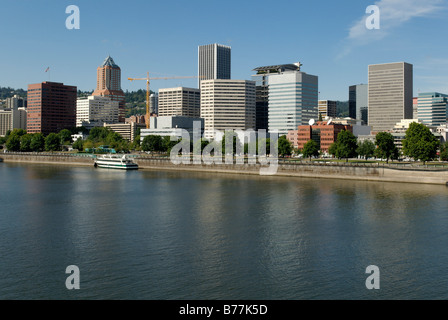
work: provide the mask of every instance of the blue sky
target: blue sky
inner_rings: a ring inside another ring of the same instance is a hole
[[[28,84],[49,80],[77,86],[80,90],[93,90],[96,85],[96,69],[109,53],[122,69],[122,89],[135,90],[145,87],[145,81],[129,82],[127,77],[144,77],[148,71],[152,77],[169,76],[197,76],[197,47],[204,44],[221,43],[232,47],[232,79],[250,79],[256,66],[299,62],[303,64],[302,71],[319,76],[320,99],[348,100],[348,85],[367,83],[367,69],[369,64],[405,61],[414,64],[414,97],[420,92],[437,91],[448,94],[448,44],[446,40],[448,0],[392,0],[296,1],[239,0],[143,1],[139,0],[117,1],[92,0],[88,1],[70,0],[1,0],[1,18],[0,85],[26,89]],[[68,5],[77,5],[80,10],[80,30],[68,30],[65,26],[66,15],[65,10]],[[366,7],[377,4],[380,9],[380,30],[365,29]],[[179,85],[197,87],[197,79],[159,80],[151,82],[151,90]],[[50,74],[44,72],[49,65]]]

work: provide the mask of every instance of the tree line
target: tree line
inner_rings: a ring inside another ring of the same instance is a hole
[[[385,132],[380,132],[375,135],[375,142],[368,140],[358,143],[357,138],[349,131],[341,131],[338,135],[336,141],[329,147],[328,153],[339,159],[347,159],[360,156],[366,159],[373,157],[385,159],[387,163],[391,160],[398,160],[401,155],[399,150],[394,143],[394,137],[391,133]],[[423,162],[424,164],[439,157],[442,161],[448,161],[448,142],[441,144],[438,140],[427,127],[422,124],[416,123],[411,123],[402,142],[403,146],[401,151],[403,155]],[[304,146],[302,153],[304,158],[311,158],[319,155],[319,150],[318,145],[314,140],[310,140]]]
[[[180,138],[172,142],[169,136],[163,137],[156,135],[146,136],[140,145],[140,136],[138,131],[133,143],[127,140],[119,134],[106,127],[99,127],[93,128],[89,131],[81,127],[69,130],[65,129],[57,133],[51,133],[45,137],[42,133],[29,134],[23,129],[16,129],[7,132],[6,137],[0,137],[0,146],[5,145],[9,151],[20,151],[24,152],[61,151],[66,146],[72,144],[73,149],[80,151],[106,145],[118,152],[128,152],[132,150],[138,150],[163,153],[169,153],[174,146],[182,140]],[[395,144],[393,134],[386,132],[379,132],[375,137],[375,141],[366,140],[361,142],[349,131],[344,130],[339,133],[336,142],[330,146],[328,153],[339,159],[348,159],[360,156],[367,160],[372,157],[390,160],[397,160],[403,155],[425,163],[440,157],[441,161],[448,161],[448,142],[441,144],[428,128],[422,124],[416,123],[411,123],[409,128],[406,132],[402,150],[400,152]],[[304,146],[302,150],[294,150],[292,145],[284,135],[277,140],[277,150],[280,157],[290,156],[293,152],[297,154],[301,153],[304,158],[318,157],[321,153],[318,144],[313,140],[309,140]],[[252,150],[258,151],[259,140],[249,143],[241,143],[237,136],[233,136],[233,154],[238,149],[247,154]],[[202,151],[211,142],[202,138],[195,146],[191,140],[190,150]],[[73,142],[72,134],[79,132],[90,132],[85,140],[79,139]],[[261,142],[266,146],[266,154],[270,153],[271,140],[268,138]],[[222,140],[222,154],[225,154],[225,135]]]
[[[147,152],[151,152],[170,153],[172,147],[183,140],[179,139],[172,141],[168,135],[164,137],[157,135],[147,135],[141,143],[141,150]],[[242,143],[236,135],[233,136],[232,151],[225,150],[226,136],[224,135],[220,144],[221,150],[221,154],[231,153],[235,154],[240,149],[244,154],[248,154],[252,149],[258,154],[258,148],[259,140],[250,143]],[[292,145],[285,135],[278,138],[278,154],[282,157],[291,155],[293,151]],[[193,151],[202,153],[204,150],[211,142],[203,138],[197,141],[190,140],[190,150]],[[266,154],[270,154],[270,146],[271,140],[268,138],[259,141],[266,146]]]
[[[139,136],[136,137],[135,141],[131,143],[125,139],[119,134],[106,127],[97,127],[91,129],[86,140],[80,139],[73,141],[72,134],[79,132],[86,132],[85,128],[75,128],[71,130],[64,129],[57,133],[51,133],[46,136],[41,133],[28,133],[23,129],[15,129],[6,133],[5,137],[0,137],[0,146],[4,144],[8,151],[21,152],[41,152],[45,151],[50,152],[57,151],[61,151],[65,148],[64,146],[72,145],[72,148],[82,151],[88,148],[96,148],[102,145],[107,145],[119,152],[129,152],[129,150],[134,150],[139,149],[140,145],[139,140]]]

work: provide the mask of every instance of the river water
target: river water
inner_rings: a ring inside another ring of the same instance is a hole
[[[184,172],[122,171],[80,167],[0,163],[0,299],[262,299],[286,300],[309,299],[448,299],[448,190],[445,186],[295,178],[291,177],[229,175]],[[80,290],[66,289],[66,267],[75,264],[80,271]],[[378,266],[380,289],[367,290],[366,285],[368,265]]]

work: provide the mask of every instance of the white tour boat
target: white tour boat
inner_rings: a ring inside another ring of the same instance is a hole
[[[117,155],[101,155],[103,156],[97,158],[94,163],[94,167],[116,169],[129,170],[138,169],[138,165],[131,159],[130,159],[124,155],[123,156]]]

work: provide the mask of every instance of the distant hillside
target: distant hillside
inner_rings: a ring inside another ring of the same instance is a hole
[[[128,89],[125,93],[126,103],[137,104],[146,103],[146,90],[138,89],[140,90],[128,92]],[[16,89],[8,87],[0,87],[0,100],[4,100],[4,99],[12,97],[15,95],[22,97],[27,97],[27,91],[22,89]],[[85,91],[77,90],[77,96],[80,97],[88,96],[92,94],[93,90],[89,91]],[[155,93],[152,90],[151,93]]]
[[[17,95],[21,97],[26,97],[27,93],[25,90],[21,89],[15,89],[8,87],[0,87],[0,100],[3,100],[15,96],[13,95]]]

